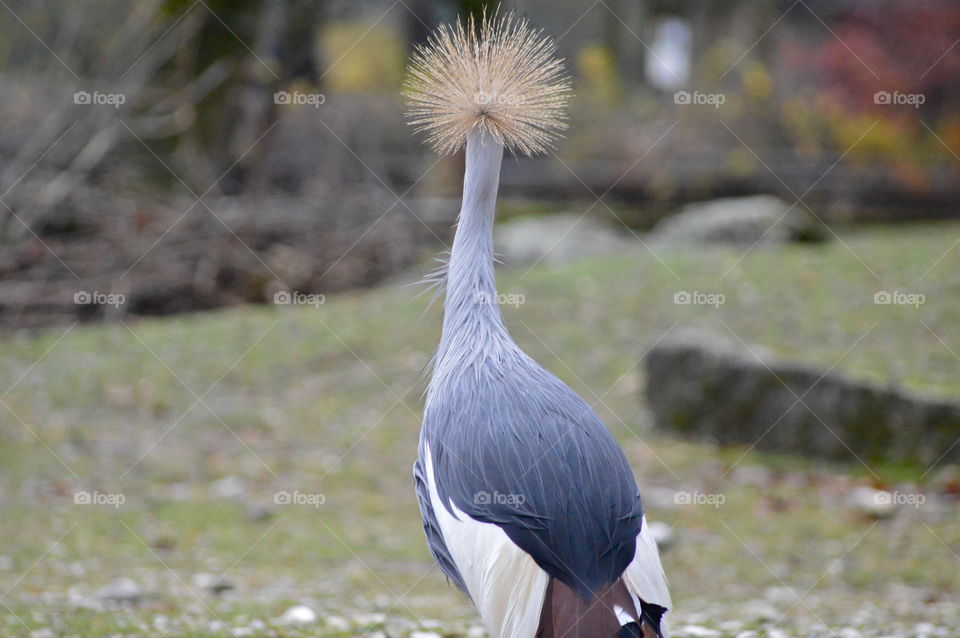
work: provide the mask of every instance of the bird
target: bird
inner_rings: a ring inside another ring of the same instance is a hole
[[[426,391],[422,427],[412,475],[429,551],[447,578],[473,602],[489,634],[496,638],[666,638],[671,598],[656,544],[646,522],[638,487],[624,452],[590,406],[562,381],[526,354],[509,335],[498,301],[494,272],[493,227],[502,160],[506,151],[519,156],[544,154],[567,127],[565,108],[573,88],[553,40],[526,19],[500,10],[442,25],[412,52],[403,89],[409,121],[440,156],[465,151],[462,203],[443,277],[444,294],[442,328]]]

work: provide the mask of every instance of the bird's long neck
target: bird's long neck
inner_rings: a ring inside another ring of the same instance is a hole
[[[469,135],[466,142],[466,163],[462,204],[448,266],[443,326],[438,356],[441,360],[452,351],[477,354],[483,352],[486,347],[500,343],[507,334],[497,300],[494,271],[492,234],[496,199],[503,152],[503,145],[481,130]]]

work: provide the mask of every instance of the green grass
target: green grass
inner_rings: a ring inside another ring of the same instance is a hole
[[[326,616],[385,611],[390,632],[402,635],[422,619],[441,618],[452,633],[476,621],[469,605],[447,585],[427,555],[409,475],[418,435],[423,370],[438,338],[440,313],[409,287],[397,286],[331,297],[323,307],[255,307],[110,325],[86,325],[0,339],[0,390],[12,386],[0,406],[0,552],[8,561],[0,580],[0,635],[28,635],[23,624],[64,636],[153,635],[158,615],[174,621],[194,603],[192,577],[199,572],[226,573],[237,589],[224,598],[203,597],[167,636],[230,635],[208,624],[221,618],[229,628],[261,619],[271,628],[255,635],[358,635],[318,625],[301,630],[270,625],[290,605],[303,600]],[[919,478],[928,468],[834,463],[679,441],[652,431],[643,402],[643,353],[667,330],[691,323],[795,359],[828,366],[855,377],[941,396],[960,398],[960,281],[955,226],[861,229],[824,244],[744,251],[733,248],[644,248],[564,266],[506,269],[499,275],[500,291],[524,294],[525,304],[503,309],[516,341],[588,399],[623,444],[644,488],[722,493],[727,501],[719,508],[648,501],[649,517],[673,524],[681,540],[663,556],[679,611],[673,625],[706,624],[727,633],[769,625],[786,610],[781,626],[791,634],[810,624],[809,605],[834,628],[850,621],[851,611],[874,605],[898,611],[900,584],[922,601],[897,616],[905,623],[956,614],[956,607],[934,607],[960,588],[960,526],[954,503],[945,515],[920,507],[874,525],[845,506],[847,492],[875,472],[890,485]],[[137,579],[148,595],[137,609],[110,612],[76,605],[118,575]],[[919,292],[927,296],[921,308],[874,305],[877,290]],[[673,305],[675,291],[722,292],[727,301],[719,307]],[[77,489],[125,495],[121,508],[73,504]],[[324,504],[273,506],[276,491],[324,494]],[[232,476],[243,484],[235,498],[216,497],[209,485]],[[734,464],[770,473],[761,486],[740,480]],[[791,609],[775,595],[785,585],[810,595]],[[746,603],[766,600],[778,612],[771,618]],[[936,491],[937,470],[927,474],[920,490]],[[273,512],[268,518],[251,513],[264,506]]]

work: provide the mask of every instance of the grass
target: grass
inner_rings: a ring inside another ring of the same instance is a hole
[[[256,635],[356,635],[382,626],[368,613],[386,613],[386,631],[398,636],[438,618],[451,636],[477,622],[469,605],[446,584],[426,552],[409,475],[418,435],[423,369],[439,336],[439,310],[400,285],[332,297],[321,307],[246,307],[205,314],[9,335],[0,345],[0,420],[0,603],[0,634],[68,636],[158,635],[207,637],[246,627]],[[828,366],[851,376],[941,396],[960,398],[960,278],[954,226],[858,229],[825,244],[766,249],[651,247],[562,266],[504,269],[499,276],[500,292],[523,295],[524,304],[503,309],[516,341],[585,397],[624,445],[646,493],[649,517],[672,524],[680,541],[663,556],[678,607],[674,626],[703,625],[728,636],[755,629],[762,635],[774,626],[799,636],[819,626],[910,627],[925,621],[956,627],[960,619],[953,597],[960,586],[960,529],[955,504],[902,509],[894,519],[872,522],[845,505],[851,488],[874,481],[935,496],[943,468],[839,464],[675,440],[652,430],[643,403],[643,353],[666,331],[691,323],[788,357]],[[95,590],[121,575],[138,581],[145,597],[136,608],[101,609]],[[344,619],[297,628],[274,623],[288,606],[300,602]],[[224,573],[236,588],[222,597],[203,596],[192,581],[200,572]],[[721,507],[675,506],[663,495],[679,490],[724,496]],[[873,304],[879,290],[924,293],[921,307]],[[674,305],[677,291],[723,293],[720,307]],[[124,495],[121,507],[74,504],[76,490]],[[324,496],[321,505],[274,505],[277,492]]]

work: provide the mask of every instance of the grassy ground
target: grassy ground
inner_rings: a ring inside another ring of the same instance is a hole
[[[328,299],[323,306],[251,307],[193,316],[71,328],[0,339],[0,405],[0,634],[51,636],[378,635],[401,636],[415,630],[462,636],[478,623],[470,607],[444,580],[427,555],[409,476],[418,433],[423,369],[438,337],[439,312],[400,285]],[[960,520],[956,503],[941,495],[950,469],[832,464],[683,442],[652,432],[642,401],[643,354],[665,331],[692,323],[855,376],[960,398],[960,252],[955,225],[856,231],[823,245],[744,252],[734,248],[643,249],[560,267],[503,270],[499,289],[524,301],[504,311],[517,342],[586,397],[624,445],[646,495],[649,517],[672,525],[677,542],[663,556],[676,601],[675,634],[688,636],[869,635],[955,635],[960,622]],[[873,473],[893,489],[927,498],[921,507],[902,507],[892,519],[874,521],[847,505],[854,487],[878,482]],[[119,576],[134,579],[143,593],[138,603],[113,609],[96,592]],[[321,622],[300,627],[280,623],[284,610],[299,602],[318,610]],[[726,302],[718,307],[673,304],[676,291],[722,292]],[[924,293],[920,308],[872,303],[877,290]],[[220,595],[204,594],[203,573],[222,575],[234,588]],[[705,495],[713,505],[676,505],[676,491]],[[77,490],[88,491],[104,504],[76,504]],[[274,503],[287,492],[293,504]]]

